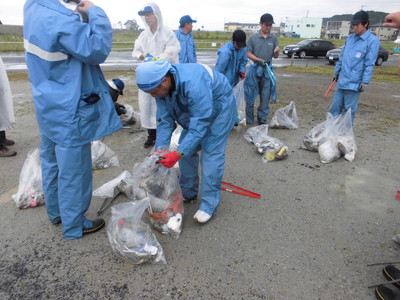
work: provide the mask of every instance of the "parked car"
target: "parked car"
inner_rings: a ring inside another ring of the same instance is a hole
[[[326,59],[328,60],[329,64],[335,64],[339,59],[340,53],[342,52],[343,46],[329,51],[328,51],[326,55]],[[382,47],[380,47],[379,50],[377,58],[375,64],[377,66],[381,66],[383,62],[387,61],[389,56],[389,51]]]
[[[285,46],[283,50],[283,54],[287,55],[288,57],[292,57],[292,55],[296,55],[300,58],[304,58],[307,56],[311,56],[316,57],[321,56],[325,56],[328,51],[335,48],[334,44],[330,41],[319,39],[306,39],[294,45],[289,45]]]

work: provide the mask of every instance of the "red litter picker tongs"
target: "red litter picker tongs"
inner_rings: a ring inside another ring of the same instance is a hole
[[[220,182],[224,185],[226,185],[235,189],[237,190],[235,190],[228,188],[222,187],[219,189],[226,191],[233,193],[234,193],[259,199],[261,198],[260,194],[258,194],[248,190],[242,188],[231,184],[224,181]]]
[[[325,98],[329,93],[330,91],[333,87],[336,82],[336,80],[333,80],[331,84],[326,91],[324,95]]]

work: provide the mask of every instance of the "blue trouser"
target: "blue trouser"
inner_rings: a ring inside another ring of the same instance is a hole
[[[332,115],[332,116],[336,116],[343,113],[344,114],[347,110],[351,108],[352,119],[353,123],[355,118],[355,113],[358,107],[358,101],[360,93],[358,91],[348,90],[341,89],[337,88],[330,108],[329,111]]]
[[[46,208],[49,218],[52,223],[56,223],[62,220],[63,230],[63,234],[66,239],[76,239],[82,237],[83,228],[88,228],[93,226],[92,222],[83,215],[89,207],[92,195],[92,175],[91,152],[91,143],[74,147],[63,147],[54,143],[54,142],[45,136],[41,134],[40,145],[40,152],[42,171],[43,190],[46,202]]]
[[[260,103],[257,110],[257,115],[258,123],[262,124],[266,123],[269,111],[269,101],[271,94],[271,80],[266,76],[261,67],[257,64],[253,64],[249,69],[245,81],[245,89],[246,111],[246,123],[250,124],[254,124],[254,104],[258,96],[260,96]]]
[[[208,152],[200,146],[193,152],[183,157],[179,162],[181,175],[180,176],[180,184],[185,198],[194,196],[198,194],[199,178],[198,174],[199,160],[201,165],[201,179],[202,177],[200,194],[201,202],[199,209],[211,215],[214,215],[220,201],[220,188],[224,172],[225,156],[225,151],[228,135],[226,138],[220,141],[217,148],[211,152]],[[201,149],[200,156],[199,153],[200,148]]]

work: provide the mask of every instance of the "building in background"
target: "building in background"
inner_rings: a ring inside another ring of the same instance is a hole
[[[247,33],[253,33],[257,32],[260,28],[259,24],[257,23],[244,23],[234,22],[230,22],[228,23],[224,23],[224,31],[229,32],[234,32],[235,30],[239,30],[239,29],[244,31]]]
[[[316,18],[304,17],[300,19],[295,19],[287,18],[285,22],[284,31],[286,34],[291,32],[291,36],[303,38],[321,38],[322,18]]]
[[[348,37],[351,31],[351,26],[349,21],[328,21],[326,26],[325,28],[325,32],[324,37],[330,39],[344,39]]]
[[[384,41],[394,41],[396,40],[399,33],[399,30],[395,28],[386,27],[382,27],[382,24],[373,24],[375,25],[370,25],[370,29],[373,34],[378,37],[379,40]]]

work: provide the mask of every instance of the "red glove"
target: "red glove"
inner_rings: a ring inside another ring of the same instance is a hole
[[[162,164],[164,167],[169,168],[173,167],[181,158],[181,157],[178,152],[179,151],[172,151],[174,152],[170,152],[161,156],[159,160],[156,162]]]
[[[246,77],[245,73],[241,72],[239,72],[239,75],[240,79],[245,79]]]

